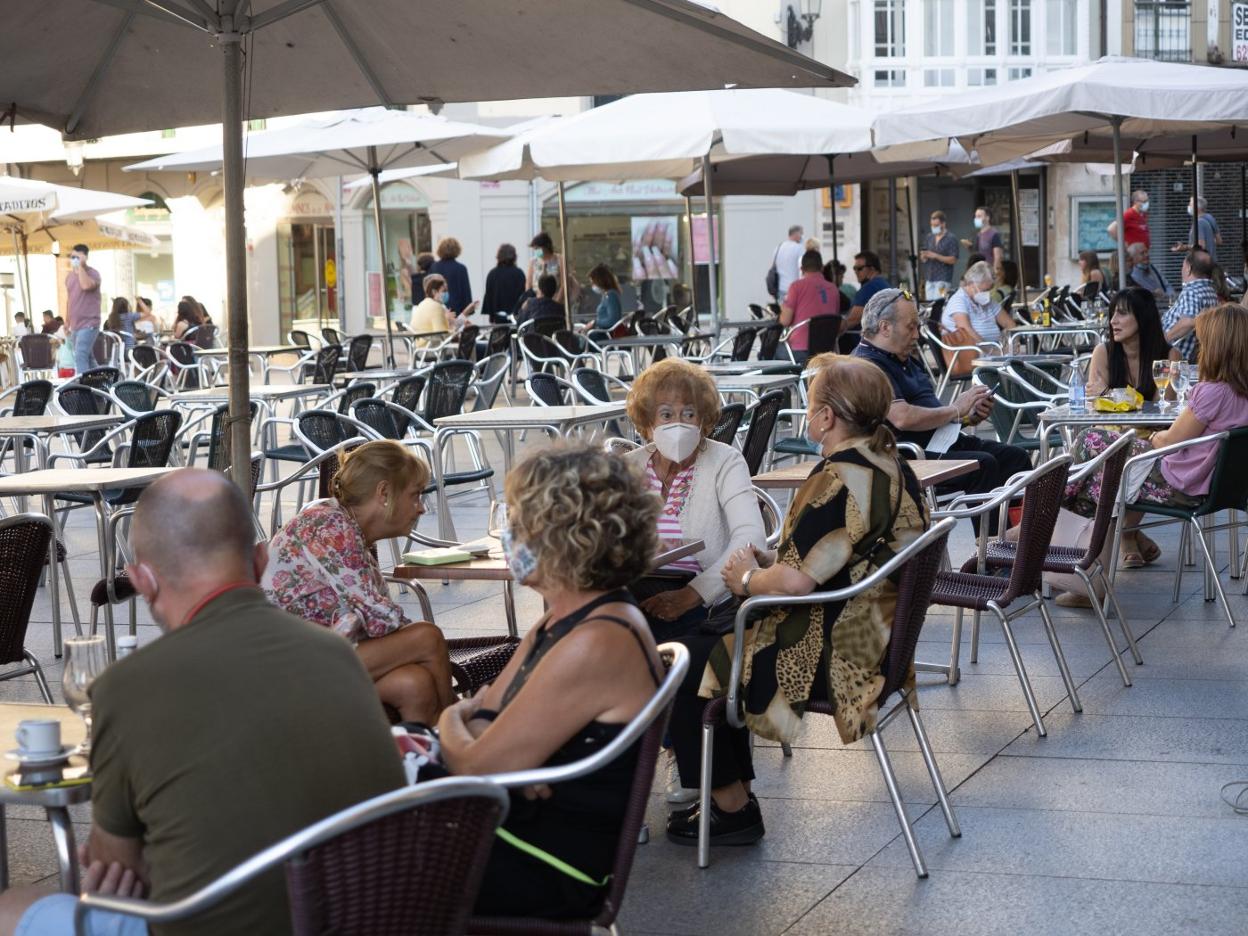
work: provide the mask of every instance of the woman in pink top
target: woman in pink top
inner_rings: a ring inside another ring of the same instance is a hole
[[[1202,312],[1196,319],[1201,379],[1189,395],[1188,405],[1169,428],[1133,443],[1132,456],[1203,436],[1248,426],[1248,338],[1248,307],[1228,303]],[[1158,458],[1138,491],[1135,501],[1190,507],[1208,494],[1218,452],[1217,443],[1202,443]],[[1137,568],[1160,557],[1160,549],[1144,535],[1134,531],[1123,533],[1122,568]],[[1118,436],[1111,431],[1097,428],[1082,432],[1074,447],[1076,463],[1093,458]],[[1091,517],[1100,493],[1098,479],[1067,488],[1068,505],[1077,512]],[[1140,522],[1140,513],[1128,511],[1123,521],[1128,527]]]
[[[779,323],[785,326],[794,326],[818,316],[839,316],[840,295],[836,285],[824,278],[822,257],[818,251],[808,249],[801,259],[801,277],[790,286],[782,302]],[[787,343],[797,363],[804,364],[809,356],[809,338],[810,324],[790,332]]]

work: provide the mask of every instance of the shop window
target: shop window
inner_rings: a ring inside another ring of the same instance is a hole
[[[905,11],[904,0],[874,0],[874,49],[876,58],[903,58],[905,54]]]

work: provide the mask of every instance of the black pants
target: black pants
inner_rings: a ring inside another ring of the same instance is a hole
[[[701,623],[707,619],[707,608],[700,603],[674,620],[666,621],[644,612],[656,643],[662,643],[680,638],[697,632]],[[678,590],[688,585],[695,576],[691,573],[674,572],[644,576],[631,584],[628,589],[639,604],[659,593]]]
[[[680,639],[690,652],[690,668],[675,697],[668,733],[676,759],[682,787],[698,788],[700,779],[702,714],[708,700],[698,697],[698,691],[706,664],[713,648],[723,639],[719,635],[697,634]],[[733,728],[725,722],[715,727],[711,779],[712,788],[719,788],[737,781],[751,781],[754,777],[748,730]]]
[[[941,459],[962,460],[971,459],[979,464],[975,471],[939,485],[935,488],[938,494],[961,492],[970,493],[984,493],[1002,486],[1008,478],[1019,472],[1031,470],[1032,466],[1030,455],[1021,448],[963,433],[945,454],[936,457]],[[989,520],[991,533],[997,533],[998,513],[993,512]]]

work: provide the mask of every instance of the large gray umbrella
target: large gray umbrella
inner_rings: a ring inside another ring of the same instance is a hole
[[[250,476],[249,453],[246,275],[242,125],[244,119],[361,106],[466,101],[725,87],[826,87],[852,83],[848,77],[760,35],[711,8],[686,0],[379,0],[349,3],[338,0],[6,0],[0,42],[0,101],[9,118],[46,124],[76,138],[222,121],[229,343],[231,464],[234,478],[244,488]]]

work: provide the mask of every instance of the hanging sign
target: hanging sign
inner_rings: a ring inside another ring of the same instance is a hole
[[[1232,61],[1248,64],[1248,3],[1233,3],[1231,14],[1231,31]]]

